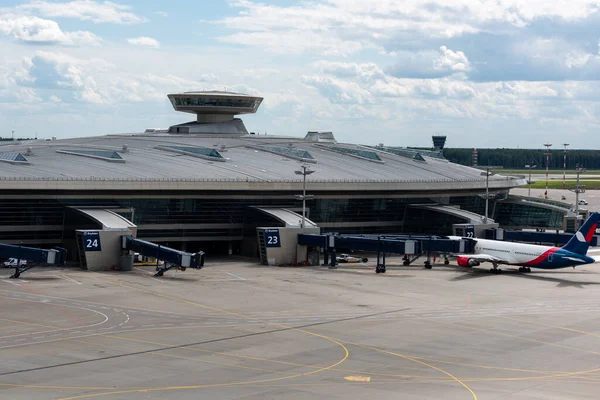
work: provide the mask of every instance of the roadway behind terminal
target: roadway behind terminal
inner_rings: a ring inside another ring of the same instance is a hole
[[[585,199],[588,203],[588,205],[580,205],[580,209],[587,209],[591,212],[600,211],[600,190],[589,190],[579,195],[579,199]],[[548,199],[560,201],[563,201],[570,204],[575,205],[576,194],[566,189],[548,189]],[[526,187],[511,189],[510,194],[524,196],[528,196],[528,188]],[[531,197],[539,198],[544,196],[545,189],[531,189]],[[561,200],[561,196],[566,196],[566,200]]]
[[[374,274],[375,260],[371,255],[367,263],[342,265],[333,271],[325,267],[280,268],[260,265],[243,259],[213,261],[201,271],[168,271],[162,279],[153,277],[153,267],[136,267],[130,272],[99,272],[54,268],[34,270],[21,280],[7,280],[8,271],[0,271],[0,296],[4,300],[0,326],[0,398],[13,399],[239,399],[287,398],[470,399],[596,398],[600,385],[600,371],[598,367],[600,264],[579,268],[522,274],[508,268],[500,275],[489,274],[486,268],[466,269],[438,262],[431,271],[421,267],[419,261],[409,267],[401,266],[401,257],[390,257],[387,274]]]

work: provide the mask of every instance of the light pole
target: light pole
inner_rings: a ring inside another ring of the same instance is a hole
[[[532,197],[530,196],[531,186],[531,169],[538,167],[532,163],[530,163],[525,165],[525,168],[529,170],[528,189],[528,197]]]
[[[566,169],[567,151],[567,146],[569,146],[569,144],[565,143],[564,146],[564,151],[563,170],[563,191],[566,187]]]
[[[484,224],[487,224],[488,220],[489,199],[489,177],[490,175],[494,175],[494,173],[489,171],[489,167],[486,167],[486,171],[481,173],[481,175],[485,174],[486,178],[486,186],[485,205]]]
[[[575,193],[576,195],[575,206],[575,210],[576,216],[579,216],[579,194],[585,192],[585,186],[579,184],[580,180],[579,179],[580,173],[584,172],[587,170],[578,164],[576,164],[576,168],[575,169],[577,178],[576,181],[576,185],[574,189],[568,189],[571,191]]]
[[[303,195],[296,195],[297,198],[302,199],[302,213],[301,228],[305,228],[306,201],[307,198],[311,198],[315,197],[312,195],[306,196],[306,176],[311,174],[315,172],[314,170],[310,170],[308,165],[301,165],[302,170],[296,170],[294,171],[296,175],[303,175]]]
[[[548,192],[547,194],[548,188],[548,173],[549,165],[550,147],[553,145],[548,143],[543,145],[546,146],[546,154],[545,152],[546,158],[546,178],[545,193],[544,195],[547,200],[548,196]]]

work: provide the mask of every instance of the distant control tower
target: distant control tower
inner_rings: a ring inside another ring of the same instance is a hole
[[[236,115],[245,114],[256,113],[263,99],[262,97],[248,95],[239,93],[220,91],[194,91],[172,94],[168,94],[168,97],[175,110],[178,111],[196,114],[196,121],[170,127],[168,133],[247,133],[242,121],[235,118]],[[212,127],[200,125],[214,125]]]
[[[434,150],[439,151],[443,150],[446,140],[447,136],[435,135],[433,136],[432,137],[433,144],[434,146]]]

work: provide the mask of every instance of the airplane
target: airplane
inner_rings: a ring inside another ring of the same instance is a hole
[[[499,264],[520,266],[519,272],[531,272],[531,267],[543,269],[557,269],[594,263],[599,260],[586,255],[600,219],[600,213],[591,213],[589,217],[571,239],[562,247],[556,247],[481,239],[475,239],[475,249],[474,254],[455,255],[458,265],[462,267],[472,267],[477,266],[484,262],[490,262],[494,266],[489,272],[500,273]],[[460,237],[449,237],[455,239],[460,239]]]

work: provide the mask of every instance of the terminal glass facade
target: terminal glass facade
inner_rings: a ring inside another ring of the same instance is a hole
[[[500,226],[507,229],[518,229],[528,228],[533,229],[537,228],[546,229],[562,229],[563,225],[564,213],[563,211],[539,207],[533,207],[522,204],[506,202],[498,203],[496,211],[496,222],[500,223]]]
[[[301,214],[302,203],[291,194],[277,198],[223,195],[210,198],[195,197],[191,195],[169,198],[157,195],[105,198],[83,195],[79,198],[63,198],[48,196],[37,199],[30,196],[23,198],[5,198],[0,200],[0,242],[15,244],[59,245],[72,236],[75,229],[96,228],[85,217],[75,211],[77,207],[110,209],[133,221],[138,227],[138,237],[161,243],[167,243],[174,248],[203,248],[212,246],[216,252],[227,251],[227,243],[242,241],[244,237],[255,237],[255,226],[278,226],[279,222],[253,208],[258,206],[287,208]],[[326,232],[365,234],[385,234],[420,233],[445,235],[452,234],[452,224],[466,222],[458,217],[434,211],[415,208],[412,204],[431,204],[435,201],[427,197],[417,198],[352,198],[341,195],[334,197],[319,197],[307,202],[307,217],[319,225]],[[527,227],[536,228],[558,229],[562,227],[563,213],[550,209],[500,201],[490,201],[489,214],[501,227],[510,229]],[[446,198],[449,205],[458,205],[463,209],[483,214],[486,202],[480,195]]]

